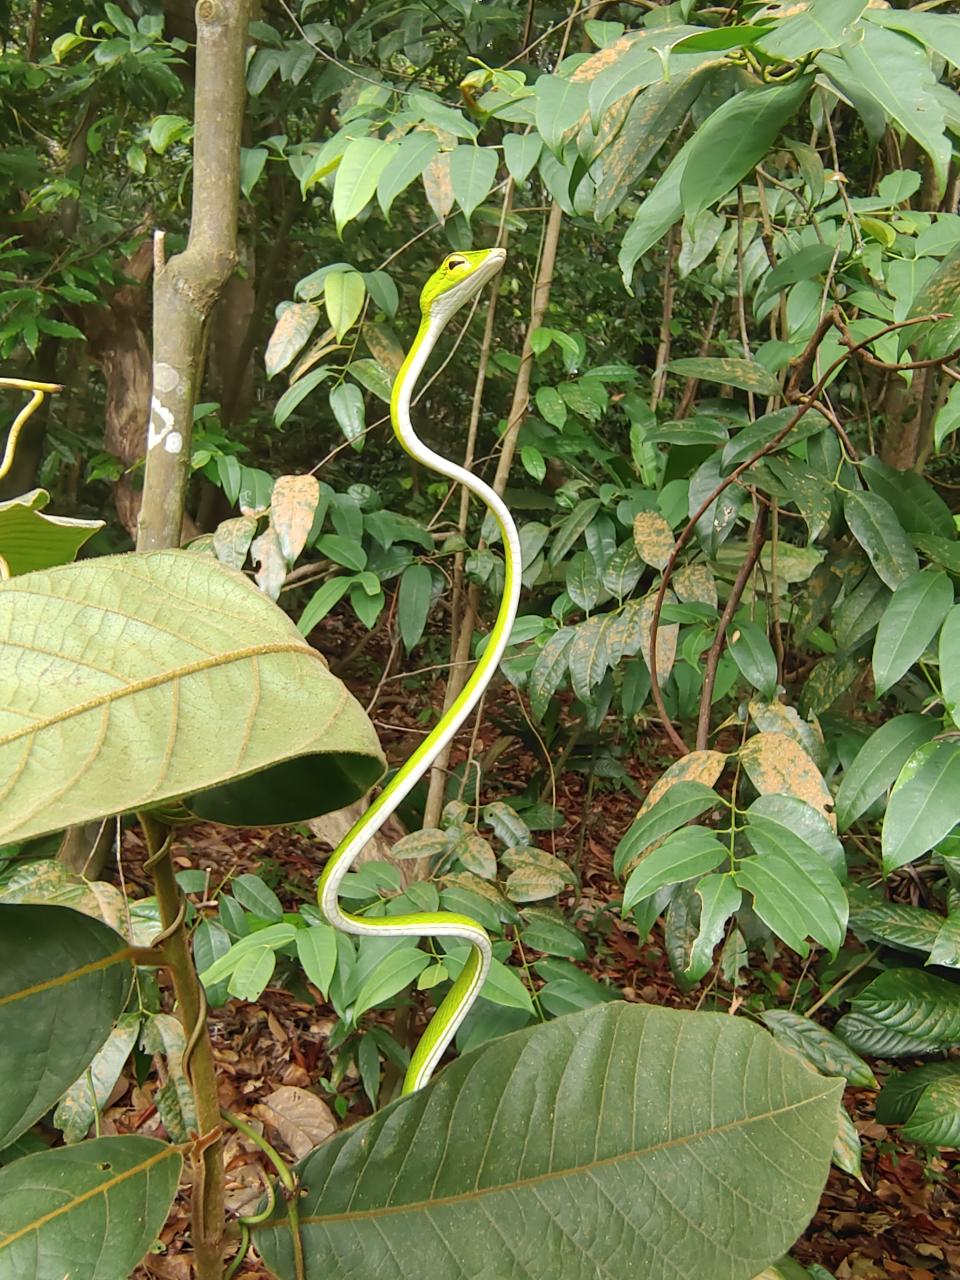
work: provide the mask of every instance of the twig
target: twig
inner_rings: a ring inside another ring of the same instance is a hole
[[[767,507],[760,505],[754,523],[754,531],[749,550],[741,565],[722,614],[705,664],[704,679],[700,703],[695,750],[706,750],[709,741],[710,713],[719,660],[723,649],[727,630],[762,550],[767,524]]]

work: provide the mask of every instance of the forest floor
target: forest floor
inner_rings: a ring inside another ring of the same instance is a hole
[[[960,1275],[960,1155],[946,1151],[923,1153],[874,1119],[875,1090],[849,1088],[844,1100],[864,1144],[861,1180],[833,1168],[816,1215],[792,1253],[803,1264],[819,1263],[840,1280],[956,1280]],[[210,1013],[210,1028],[221,1084],[221,1105],[245,1117],[292,1160],[341,1126],[316,1083],[331,1071],[324,1043],[336,1016],[311,987],[305,999],[269,986],[256,1005],[234,1000]],[[610,982],[626,999],[680,1008],[729,1007],[732,992],[701,988],[684,996],[673,983],[657,926],[646,942],[607,905],[621,894],[612,872],[612,853],[639,805],[626,788],[590,790],[584,772],[571,768],[555,779],[556,804],[564,823],[553,832],[538,832],[541,844],[579,869],[581,880],[580,923],[591,928],[591,960],[585,964],[594,977]],[[318,840],[288,830],[234,830],[203,825],[181,830],[174,852],[178,867],[208,869],[213,889],[242,872],[262,873],[289,907],[310,899],[327,850]],[[402,761],[423,734],[419,711],[443,697],[438,681],[388,702],[381,695],[373,716],[389,758]],[[245,1137],[231,1132],[226,1141],[228,1211],[249,1213],[260,1197],[266,1163]],[[186,1194],[181,1193],[161,1236],[165,1251],[152,1255],[135,1275],[143,1280],[189,1280],[189,1226]],[[163,1133],[153,1098],[154,1081],[141,1086],[131,1081],[105,1114],[103,1132]],[[484,779],[486,801],[516,794],[544,762],[518,738],[501,750]],[[798,959],[781,949],[775,971],[763,961],[748,972],[739,996],[773,991],[780,1005],[788,1006],[804,971]],[[480,753],[503,745],[503,722],[513,696],[507,689],[488,710],[475,749]],[[137,897],[149,893],[138,832],[125,835],[124,868],[128,892]],[[371,1110],[357,1080],[348,1073],[341,1090],[352,1102],[344,1124],[353,1124]],[[662,765],[653,761],[629,769],[641,792]],[[267,1280],[268,1272],[249,1261],[237,1273],[244,1280]],[[895,1064],[873,1063],[881,1078]],[[603,946],[596,947],[597,923],[602,922]]]

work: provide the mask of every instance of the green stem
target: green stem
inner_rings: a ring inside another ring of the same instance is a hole
[[[173,983],[179,1017],[188,1040],[183,1062],[193,1095],[199,1133],[192,1149],[192,1239],[197,1280],[221,1280],[223,1273],[222,1255],[223,1249],[224,1197],[221,1127],[215,1067],[206,1021],[206,1000],[194,966],[185,923],[185,903],[175,875],[170,853],[171,830],[143,812],[139,816],[149,855],[144,867],[151,873],[163,927],[163,953]]]

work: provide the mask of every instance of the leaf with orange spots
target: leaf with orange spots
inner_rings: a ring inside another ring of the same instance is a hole
[[[670,675],[675,661],[679,631],[679,624],[662,624],[658,626],[656,646],[658,680],[662,685]],[[640,649],[649,670],[651,663],[651,654],[650,639],[656,593],[652,591],[643,601],[640,611],[639,624],[641,636]],[[665,596],[665,603],[672,603],[676,600],[672,592],[668,591]]]
[[[665,567],[673,550],[675,539],[670,525],[659,511],[642,511],[634,518],[633,533],[635,546],[642,559],[648,564],[661,570]]]
[[[673,587],[679,600],[684,603],[703,603],[715,608],[719,605],[716,582],[713,575],[707,566],[703,564],[684,565],[673,577]]]
[[[451,152],[446,151],[436,154],[424,170],[421,178],[429,204],[438,220],[443,223],[453,207],[455,197],[450,169]]]
[[[700,750],[691,752],[671,765],[661,776],[649,791],[637,815],[639,817],[648,811],[676,782],[687,781],[698,782],[712,788],[721,775],[728,757],[725,753],[714,750]]]
[[[763,702],[754,698],[748,705],[749,713],[758,730],[784,734],[798,743],[817,764],[822,763],[825,755],[823,734],[817,721],[807,722],[794,707],[777,702]]]
[[[315,475],[306,474],[302,475],[283,475],[276,480],[271,499],[271,524],[278,537],[280,548],[287,563],[292,564],[303,550],[312,525],[320,495],[319,483]]]
[[[823,814],[835,829],[836,820],[832,812],[833,798],[819,770],[805,750],[794,740],[781,732],[761,732],[750,738],[739,751],[739,757],[752,783],[760,794],[786,794],[795,796]]]

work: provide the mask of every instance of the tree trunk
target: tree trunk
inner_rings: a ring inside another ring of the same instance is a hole
[[[241,130],[245,100],[244,68],[250,0],[201,0],[196,9],[197,35],[193,195],[190,233],[185,251],[164,264],[162,236],[155,239],[153,383],[144,484],[137,549],[144,551],[179,545],[190,462],[193,412],[201,379],[206,321],[236,264]]]

